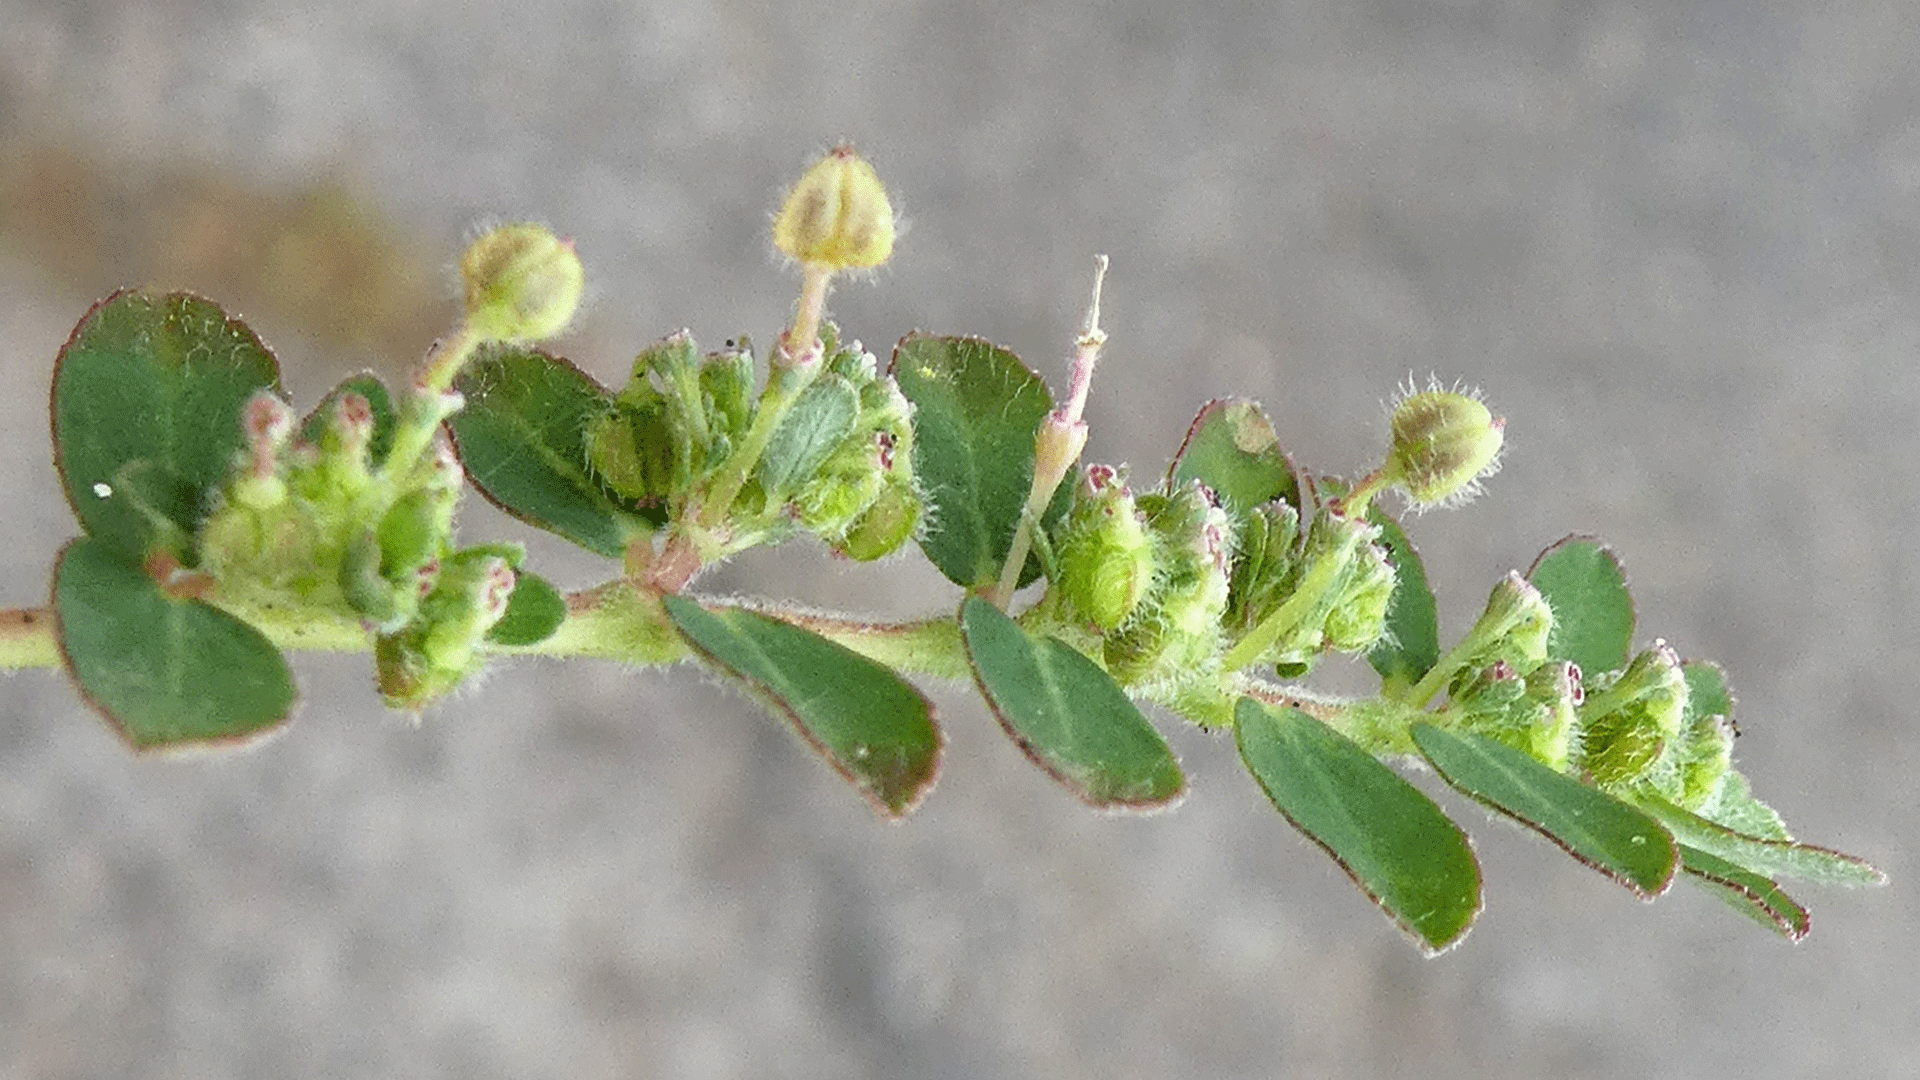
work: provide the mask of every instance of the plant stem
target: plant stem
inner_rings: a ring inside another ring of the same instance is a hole
[[[450,338],[439,342],[424,362],[413,389],[403,406],[391,448],[381,470],[383,475],[397,480],[408,476],[432,441],[446,415],[440,408],[455,376],[477,349],[480,342],[463,324]]]
[[[819,346],[818,331],[823,317],[825,300],[830,282],[835,272],[832,268],[813,263],[802,263],[802,291],[796,303],[793,321],[783,340],[776,348],[785,350],[795,362],[805,362],[805,358]]]

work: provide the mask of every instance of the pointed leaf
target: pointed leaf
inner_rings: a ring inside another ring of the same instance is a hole
[[[1791,941],[1798,941],[1810,931],[1810,916],[1807,910],[1783,891],[1776,882],[1697,849],[1680,845],[1682,864],[1688,879],[1718,897],[1741,913]]]
[[[1428,724],[1414,724],[1411,731],[1414,743],[1445,780],[1459,791],[1537,831],[1578,860],[1649,900],[1668,889],[1680,862],[1673,837],[1646,813],[1557,771],[1500,742],[1470,733],[1452,733]]]
[[[302,422],[299,438],[310,443],[319,443],[323,432],[333,423],[337,401],[348,392],[358,394],[367,401],[373,422],[368,448],[369,464],[376,466],[383,461],[391,447],[397,414],[389,391],[380,378],[369,370],[347,377],[333,388]]]
[[[931,561],[954,583],[971,588],[996,582],[1031,489],[1037,428],[1054,404],[1044,382],[1011,353],[976,338],[914,335],[901,339],[889,367],[903,394],[914,403],[915,467],[933,511],[921,545]],[[1042,519],[1049,524],[1064,512],[1072,485],[1063,484]],[[1038,559],[1031,557],[1021,576],[1022,585],[1040,574]]]
[[[812,632],[767,616],[737,608],[709,611],[681,596],[663,598],[666,611],[688,642],[709,661],[738,679],[771,710],[789,721],[796,732],[846,778],[885,816],[898,817],[910,811],[931,787],[937,773],[943,742],[927,698],[889,669]]]
[[[85,538],[68,543],[56,566],[53,605],[58,643],[66,667],[88,702],[117,727],[128,742],[138,749],[244,740],[275,727],[287,719],[295,694],[290,671],[278,650],[254,627],[199,600],[169,597],[143,569],[103,541]]]
[[[1388,559],[1397,576],[1389,603],[1385,635],[1368,654],[1368,660],[1388,688],[1412,688],[1438,660],[1440,654],[1437,608],[1421,559],[1398,522],[1374,506],[1369,507],[1369,519],[1381,528],[1381,540],[1388,550]]]
[[[1762,876],[1789,876],[1825,884],[1857,886],[1886,884],[1885,875],[1863,859],[1829,849],[1785,839],[1770,839],[1745,835],[1689,812],[1647,791],[1634,794],[1633,801],[1662,822],[1680,842]]]
[[[520,570],[516,575],[515,585],[505,613],[486,635],[487,640],[496,644],[510,646],[528,646],[544,640],[552,635],[566,619],[568,611],[565,599],[551,583],[535,575]]]
[[[810,477],[855,428],[859,410],[859,394],[849,381],[829,372],[820,376],[800,393],[780,420],[759,461],[758,470],[763,487],[777,499]]]
[[[1592,537],[1570,536],[1543,551],[1528,572],[1528,580],[1541,591],[1555,615],[1555,625],[1550,645],[1552,657],[1576,663],[1588,676],[1618,669],[1627,664],[1636,616],[1624,573],[1610,549]]]
[[[137,563],[153,548],[167,546],[185,557],[184,540],[196,533],[211,504],[211,489],[226,479],[243,444],[242,407],[256,391],[279,389],[279,370],[273,356],[252,331],[212,302],[186,293],[159,295],[123,290],[100,302],[81,320],[60,353],[53,380],[52,421],[55,456],[69,502],[84,529]]]
[[[585,440],[588,426],[612,409],[613,395],[569,362],[527,348],[498,348],[482,354],[463,369],[454,386],[467,398],[464,408],[447,421],[468,477],[487,499],[515,517],[603,555],[619,557],[629,540],[666,521],[664,507],[639,507],[618,498],[589,473]]]
[[[1282,814],[1337,861],[1355,882],[1430,954],[1445,950],[1464,936],[1481,907],[1480,871],[1465,834],[1424,794],[1350,740],[1303,712],[1292,708],[1270,709],[1243,697],[1236,710],[1236,736],[1241,759]]]
[[[963,609],[962,626],[977,684],[1000,723],[1028,757],[1086,803],[1103,808],[1148,808],[1165,806],[1184,793],[1185,781],[1174,755],[1160,735],[1111,677],[1090,659],[1056,639],[1031,636],[1013,620],[982,599],[971,598]]]
[[[1239,397],[1212,400],[1200,410],[1170,468],[1167,487],[1173,491],[1196,478],[1209,487],[1233,516],[1239,516],[1279,497],[1301,509],[1300,483],[1292,464],[1280,446],[1271,423],[1257,403]]]

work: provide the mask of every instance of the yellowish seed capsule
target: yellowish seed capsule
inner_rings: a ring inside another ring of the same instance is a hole
[[[572,243],[561,239],[541,225],[513,224],[492,229],[469,245],[460,261],[469,329],[482,340],[513,342],[537,341],[558,334],[573,319],[584,289],[584,270]]]
[[[1388,480],[1404,490],[1416,506],[1429,507],[1463,501],[1476,493],[1479,480],[1496,469],[1504,435],[1504,421],[1493,416],[1483,403],[1465,393],[1435,389],[1407,396],[1394,410],[1391,421],[1392,446],[1386,467]]]
[[[873,168],[848,145],[838,146],[809,168],[790,192],[772,224],[774,247],[797,261],[835,271],[879,266],[890,256],[895,238],[894,214],[885,189]]]

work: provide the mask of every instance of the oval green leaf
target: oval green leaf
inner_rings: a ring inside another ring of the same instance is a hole
[[[1164,739],[1107,673],[1081,653],[1052,638],[1035,638],[990,603],[973,597],[963,606],[962,629],[977,684],[1000,724],[1031,760],[1084,802],[1105,809],[1147,809],[1167,806],[1185,793],[1185,778]]]
[[[552,635],[566,619],[568,611],[565,599],[553,585],[541,577],[522,571],[516,573],[515,585],[505,613],[486,635],[487,640],[495,644],[509,646],[529,646],[544,640]]]
[[[1634,795],[1632,800],[1664,825],[1683,844],[1722,859],[1748,871],[1765,877],[1788,876],[1824,884],[1851,886],[1885,885],[1886,875],[1862,859],[1833,850],[1786,839],[1771,839],[1745,835],[1689,812],[1645,790]]]
[[[1810,931],[1810,913],[1782,890],[1776,882],[1695,848],[1680,845],[1682,864],[1688,879],[1727,903],[1737,911],[1791,941],[1798,941]]]
[[[1199,411],[1169,469],[1168,490],[1176,490],[1192,479],[1201,480],[1215,495],[1232,516],[1241,516],[1278,497],[1301,509],[1300,484],[1295,469],[1280,446],[1272,424],[1256,402],[1240,398],[1224,398],[1209,402]]]
[[[1391,696],[1395,691],[1412,688],[1438,661],[1440,654],[1437,606],[1421,560],[1399,523],[1376,506],[1369,506],[1369,519],[1381,528],[1381,538],[1397,577],[1387,611],[1385,635],[1368,654],[1368,661],[1383,680],[1383,689]]]
[[[54,581],[55,634],[64,663],[83,695],[137,749],[235,742],[255,737],[283,723],[296,697],[291,674],[280,652],[254,627],[201,601],[168,596],[143,569],[103,541],[85,538],[70,542],[58,558]]]
[[[1649,815],[1601,791],[1554,770],[1515,749],[1477,734],[1449,732],[1428,724],[1412,725],[1412,740],[1445,781],[1463,793],[1537,831],[1578,860],[1649,900],[1667,891],[1680,863],[1674,838]]]
[[[905,396],[914,403],[915,467],[933,511],[920,544],[930,560],[953,582],[969,589],[995,584],[1031,489],[1037,426],[1054,405],[1044,382],[1013,354],[977,338],[913,335],[897,344],[889,370]],[[1042,521],[1048,525],[1066,510],[1072,485],[1062,484]],[[1038,558],[1030,558],[1021,576],[1022,585],[1040,573]]]
[[[812,632],[767,616],[737,608],[709,611],[689,599],[667,595],[664,609],[688,642],[703,657],[738,680],[771,710],[788,721],[796,732],[885,816],[898,818],[911,810],[931,787],[937,774],[943,742],[928,699],[893,671]]]
[[[211,301],[186,293],[159,295],[123,290],[101,301],[79,322],[57,359],[52,388],[52,430],[55,458],[70,505],[85,531],[137,563],[156,547],[170,547],[180,557],[208,511],[211,490],[226,479],[244,442],[242,415],[244,403],[259,390],[279,391],[279,366],[269,350],[250,329]]]
[[[1244,697],[1236,709],[1236,739],[1243,762],[1284,817],[1333,857],[1363,891],[1430,955],[1445,950],[1462,939],[1481,907],[1481,874],[1466,835],[1423,793],[1350,740],[1297,708],[1271,709]]]
[[[1635,624],[1635,612],[1623,570],[1610,549],[1593,537],[1569,536],[1543,551],[1525,576],[1547,599],[1555,622],[1550,648],[1552,658],[1571,661],[1589,675],[1616,670],[1627,663]]]
[[[589,471],[585,442],[588,425],[612,409],[613,395],[566,360],[527,348],[496,348],[483,353],[461,372],[454,385],[467,399],[464,408],[447,421],[458,453],[472,483],[488,500],[519,519],[605,556],[620,557],[629,541],[666,522],[666,507],[638,507],[609,492]]]

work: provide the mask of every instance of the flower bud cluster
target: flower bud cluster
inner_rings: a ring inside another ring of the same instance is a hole
[[[419,706],[473,672],[478,662],[473,650],[504,609],[520,557],[517,545],[492,545],[458,551],[453,542],[453,518],[464,479],[446,443],[393,475],[382,459],[380,422],[367,395],[348,389],[334,394],[298,429],[290,410],[272,394],[257,394],[242,413],[247,443],[198,539],[201,567],[219,582],[220,603],[259,625],[297,625],[321,616],[375,633],[383,650],[400,639],[435,642],[412,685],[437,690],[388,696],[396,705]],[[448,415],[459,405],[458,395],[444,394],[426,406]],[[488,559],[488,590],[476,590],[470,568]]]
[[[1299,512],[1286,500],[1275,500],[1248,515],[1234,563],[1226,625],[1233,639],[1245,637],[1276,617],[1282,621],[1278,634],[1256,659],[1275,666],[1285,678],[1303,674],[1326,651],[1360,653],[1372,648],[1385,633],[1385,620],[1396,579],[1377,525],[1321,507],[1301,535]]]
[[[853,425],[820,467],[795,490],[788,504],[798,520],[839,554],[862,562],[879,558],[900,548],[919,528],[922,501],[915,484],[912,462],[913,441],[912,406],[891,377],[881,375],[875,357],[854,343],[841,348],[830,325],[822,332],[827,359],[824,377],[844,379],[858,394],[858,408]]]
[[[486,545],[452,553],[441,565],[433,588],[421,602],[419,614],[397,631],[380,635],[375,643],[376,685],[388,704],[398,708],[418,708],[450,692],[475,671],[481,659],[478,650],[488,631],[503,617],[515,585],[520,550],[503,545]]]
[[[1662,642],[1642,651],[1617,671],[1585,675],[1574,663],[1547,659],[1555,624],[1552,610],[1536,588],[1517,574],[1510,574],[1494,588],[1486,609],[1467,636],[1474,646],[1448,682],[1449,711],[1458,727],[1494,738],[1558,770],[1579,774],[1605,789],[1624,790],[1644,785],[1688,809],[1699,809],[1718,797],[1725,777],[1731,775],[1732,724],[1724,715],[1691,715],[1688,683],[1676,654]]]
[[[912,469],[912,405],[858,343],[842,346],[830,324],[822,328],[824,362],[769,432],[753,469],[722,514],[729,546],[734,550],[775,539],[798,528],[817,534],[837,553],[859,560],[877,559],[901,547],[919,528],[923,507]],[[674,520],[687,512],[686,500],[735,465],[760,421],[764,398],[756,394],[755,360],[747,341],[701,358],[684,331],[643,352],[609,411],[588,427],[585,441],[588,467],[610,492],[637,508],[655,508]]]
[[[1233,539],[1230,519],[1205,486],[1195,480],[1168,493],[1144,494],[1134,501],[1149,536],[1152,581],[1124,624],[1105,636],[1102,656],[1110,672],[1125,686],[1154,681],[1180,681],[1217,668],[1221,642],[1221,619],[1228,604],[1228,569]],[[1088,573],[1071,568],[1076,552],[1062,552],[1062,579]]]
[[[1575,765],[1602,787],[1621,787],[1652,778],[1658,772],[1671,776],[1678,765],[1677,756],[1666,753],[1682,730],[1689,692],[1676,654],[1662,642],[1636,655],[1623,670],[1591,677],[1580,715],[1581,725],[1575,747]]]

